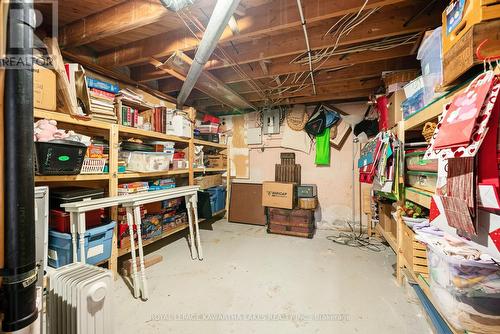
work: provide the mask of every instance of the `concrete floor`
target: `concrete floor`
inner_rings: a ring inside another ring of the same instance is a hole
[[[228,223],[222,220],[212,224],[213,230],[201,230],[205,261],[191,261],[185,237],[179,236],[166,242],[153,252],[163,255],[164,261],[147,269],[150,297],[147,302],[134,300],[125,281],[117,280],[115,298],[115,333],[224,333],[386,333],[428,333],[432,332],[418,304],[411,295],[411,290],[397,287],[393,275],[394,253],[388,249],[378,254],[335,244],[325,238],[332,233],[325,231],[318,231],[313,240],[268,234],[263,227]]]

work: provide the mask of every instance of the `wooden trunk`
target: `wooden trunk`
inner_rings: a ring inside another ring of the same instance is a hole
[[[314,211],[312,210],[295,209],[291,210],[286,209],[268,208],[268,220],[269,224],[268,229],[268,233],[274,233],[295,236],[311,238],[313,237],[315,229],[314,215]]]

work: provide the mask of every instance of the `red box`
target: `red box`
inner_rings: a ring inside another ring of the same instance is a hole
[[[70,213],[63,211],[52,209],[51,211],[50,209],[49,226],[50,228],[63,233],[70,233]],[[105,209],[99,209],[86,212],[86,230],[101,224],[101,218],[105,216]]]

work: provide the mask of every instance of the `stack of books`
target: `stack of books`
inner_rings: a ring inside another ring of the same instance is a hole
[[[117,123],[117,117],[115,113],[114,106],[114,102],[115,96],[119,91],[118,86],[114,84],[97,79],[89,77],[87,77],[87,84],[89,89],[90,95],[90,101],[92,118],[96,120],[111,123]]]

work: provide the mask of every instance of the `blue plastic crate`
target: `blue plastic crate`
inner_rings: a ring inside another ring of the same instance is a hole
[[[211,197],[214,196],[216,200],[216,202],[212,207],[212,213],[214,213],[222,210],[225,208],[226,192],[226,188],[223,186],[216,186],[218,187],[213,187],[206,190],[210,193]]]
[[[112,245],[113,231],[116,222],[111,222],[111,223],[87,230],[85,234],[85,244],[86,264],[96,264],[110,258]],[[73,262],[72,241],[71,234],[58,232],[53,230],[49,230],[48,262],[49,266],[56,268],[69,264]],[[80,250],[79,241],[78,239],[77,246],[78,261],[80,259]]]

